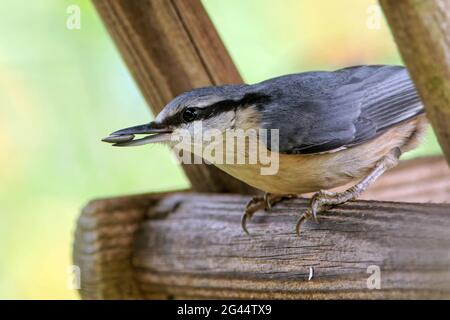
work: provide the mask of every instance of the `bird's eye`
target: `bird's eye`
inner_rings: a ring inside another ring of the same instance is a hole
[[[182,115],[183,120],[187,122],[191,122],[195,120],[197,117],[197,111],[193,108],[189,108],[185,109]]]

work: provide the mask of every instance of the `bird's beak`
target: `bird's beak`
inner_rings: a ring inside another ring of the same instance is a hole
[[[112,133],[107,137],[101,140],[105,142],[111,143],[115,146],[135,146],[147,144],[152,143],[162,142],[166,142],[170,141],[172,130],[159,123],[151,122],[148,124],[140,125],[127,128],[116,131]],[[140,139],[134,139],[136,134],[149,134],[149,135]]]

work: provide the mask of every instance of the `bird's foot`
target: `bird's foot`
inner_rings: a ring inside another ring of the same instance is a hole
[[[317,217],[318,213],[325,211],[330,208],[336,205],[344,203],[355,198],[360,194],[360,190],[354,187],[345,191],[337,193],[325,190],[322,190],[313,195],[310,201],[310,207],[304,211],[304,212],[297,222],[296,227],[296,232],[299,237],[300,233],[300,230],[303,223],[307,220],[311,220],[317,223],[319,222]]]
[[[266,211],[270,211],[275,204],[285,199],[290,199],[296,197],[296,195],[278,195],[267,193],[265,193],[264,196],[256,196],[251,199],[247,204],[244,213],[241,218],[241,226],[244,232],[248,235],[250,235],[246,226],[246,222],[251,219],[256,211],[263,209]]]
[[[310,202],[310,206],[302,215],[297,222],[296,227],[296,232],[299,236],[302,224],[307,220],[313,220],[318,223],[317,214],[330,208],[336,205],[342,204],[348,201],[356,199],[361,193],[365,191],[368,187],[372,183],[387,170],[395,166],[396,165],[401,154],[401,150],[398,148],[393,148],[387,155],[382,158],[365,178],[352,187],[342,192],[332,192],[325,190],[321,190],[312,197]]]

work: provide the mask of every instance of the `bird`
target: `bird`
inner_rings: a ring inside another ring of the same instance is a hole
[[[154,143],[163,143],[175,148],[181,132],[193,134],[197,140],[188,140],[177,149],[206,158],[203,146],[197,154],[192,148],[208,139],[195,133],[195,125],[201,125],[203,131],[212,130],[222,137],[232,130],[255,130],[258,147],[277,159],[277,171],[272,174],[261,174],[263,163],[212,162],[220,169],[234,177],[264,192],[264,197],[256,196],[248,202],[241,219],[241,227],[248,235],[247,222],[260,209],[270,210],[277,202],[307,193],[314,193],[306,210],[300,214],[295,227],[296,233],[300,234],[301,225],[307,220],[318,221],[318,214],[344,203],[355,199],[384,172],[396,166],[401,155],[417,147],[423,139],[428,123],[423,105],[406,67],[394,65],[361,65],[348,67],[332,71],[311,71],[280,76],[254,84],[230,84],[197,88],[181,94],[168,103],[151,123],[118,130],[102,140],[117,146],[133,146]],[[253,154],[254,150],[225,150],[219,146],[222,153],[232,157],[240,155],[247,161]],[[350,188],[340,192],[332,192],[331,189],[351,184]],[[275,132],[273,136],[260,134],[263,132]],[[135,135],[147,135],[135,140]]]

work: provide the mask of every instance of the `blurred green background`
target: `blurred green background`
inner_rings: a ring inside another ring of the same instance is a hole
[[[144,101],[95,11],[90,1],[41,0],[37,1],[3,0],[1,5],[0,38],[0,251],[0,299],[77,298],[76,292],[68,288],[72,238],[76,219],[82,206],[92,198],[188,187],[188,182],[173,161],[169,151],[160,146],[124,149],[117,149],[100,142],[101,138],[116,129],[148,121],[151,116]],[[333,0],[322,1],[312,0],[203,0],[204,4],[245,80],[251,83],[278,75],[315,69],[331,69],[358,64],[401,64],[400,59],[385,21],[377,17],[375,1]],[[81,10],[81,29],[67,30],[67,6],[77,4]],[[408,157],[440,152],[434,137],[430,131],[427,141]]]

